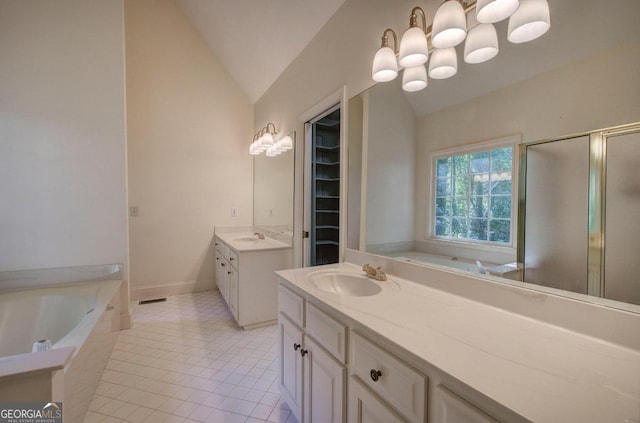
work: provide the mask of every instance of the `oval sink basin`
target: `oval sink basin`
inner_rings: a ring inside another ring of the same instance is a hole
[[[348,296],[356,296],[360,297],[376,295],[382,291],[382,288],[363,274],[340,271],[318,271],[310,274],[306,277],[319,289],[334,294]]]
[[[235,238],[234,241],[243,242],[257,242],[261,241],[257,238],[251,237],[242,237],[238,238]]]

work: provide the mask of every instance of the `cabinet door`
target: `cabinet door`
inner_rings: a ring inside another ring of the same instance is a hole
[[[497,423],[497,421],[483,412],[472,404],[468,402],[441,385],[437,385],[435,398],[436,416],[437,422],[442,423]]]
[[[239,320],[240,318],[238,311],[238,272],[232,266],[227,266],[228,284],[228,304],[231,311],[236,320]]]
[[[222,258],[221,253],[216,250],[215,274],[215,278],[216,284],[221,294],[223,295],[222,269],[221,264],[223,259]]]
[[[344,400],[346,376],[346,368],[310,338],[306,336],[304,347],[306,353],[304,357],[304,394],[305,398],[304,407],[304,422],[309,423],[337,423],[344,422],[346,417]]]
[[[355,423],[384,423],[407,422],[397,414],[378,397],[366,388],[357,378],[352,376],[349,381],[349,389],[348,398],[349,404],[348,408],[349,412],[349,416],[348,421]]]
[[[301,421],[302,414],[303,392],[303,358],[300,353],[303,343],[303,332],[280,313],[278,322],[279,328],[279,374],[280,390],[284,398],[296,417],[298,421]]]

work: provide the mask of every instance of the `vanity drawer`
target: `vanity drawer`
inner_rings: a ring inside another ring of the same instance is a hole
[[[350,373],[356,376],[367,386],[382,397],[393,407],[411,421],[418,422],[424,422],[426,413],[426,377],[381,348],[367,340],[355,332],[351,332],[350,340]]]
[[[346,327],[331,317],[320,310],[311,303],[307,302],[306,313],[306,332],[328,351],[336,357],[340,362],[345,363],[346,357]]]
[[[228,248],[228,260],[231,266],[232,265],[237,271],[239,264],[239,254],[235,251],[230,248],[226,247]]]
[[[303,298],[281,285],[278,285],[278,310],[291,319],[294,323],[300,327],[304,327],[304,302]]]

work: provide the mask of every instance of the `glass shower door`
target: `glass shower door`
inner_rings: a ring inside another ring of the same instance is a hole
[[[526,194],[523,273],[524,281],[575,292],[587,293],[588,281],[587,245],[589,240],[588,221],[590,143],[589,136],[578,137],[526,146],[526,169],[525,186]]]
[[[640,304],[640,150],[640,131],[624,134],[611,136],[606,139],[606,182],[605,243],[604,296],[610,299]]]

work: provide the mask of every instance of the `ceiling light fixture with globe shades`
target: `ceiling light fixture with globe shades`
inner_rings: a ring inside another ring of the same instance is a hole
[[[259,155],[264,152],[267,157],[274,157],[293,148],[293,141],[291,136],[287,135],[277,140],[276,139],[278,135],[274,124],[270,122],[265,127],[261,129],[255,134],[249,147],[249,155]]]
[[[431,56],[428,68],[428,76],[433,79],[446,79],[457,74],[458,60],[455,47],[464,41],[463,60],[469,64],[483,63],[495,57],[499,52],[497,32],[493,24],[508,18],[507,40],[512,43],[522,43],[534,40],[545,34],[550,29],[550,16],[548,0],[480,0],[469,2],[462,0],[445,0],[436,11],[432,25],[426,28],[426,13],[419,7],[414,7],[411,12],[408,29],[404,33],[398,46],[396,32],[389,28],[384,31],[381,46],[374,56],[372,71],[372,79],[377,82],[387,82],[395,79],[403,69],[402,87],[405,91],[412,92],[422,90],[428,85],[427,72],[425,65]],[[469,28],[467,16],[475,9],[475,18],[470,21],[474,23]],[[394,39],[394,50],[389,46],[389,33]],[[429,48],[429,36],[433,47]],[[418,25],[420,15],[422,26]]]

